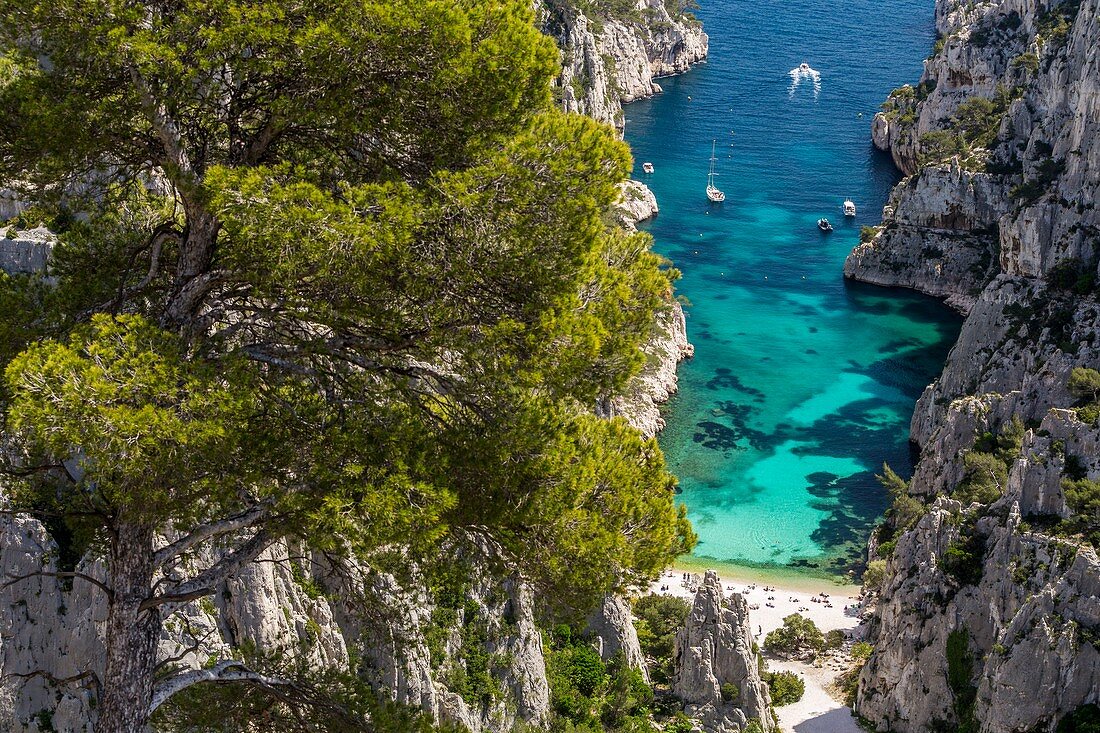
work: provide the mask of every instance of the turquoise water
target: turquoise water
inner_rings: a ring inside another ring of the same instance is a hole
[[[636,177],[652,186],[662,211],[647,227],[661,251],[684,273],[678,291],[690,301],[688,327],[697,355],[680,369],[680,393],[667,408],[668,426],[660,439],[700,539],[695,558],[726,565],[794,569],[808,575],[838,577],[858,567],[869,531],[882,515],[887,499],[872,475],[885,460],[904,474],[912,468],[907,428],[915,399],[940,370],[961,322],[944,305],[911,293],[844,282],[842,260],[858,240],[859,225],[875,224],[897,173],[887,158],[869,145],[869,122],[890,89],[917,78],[934,37],[931,0],[859,0],[843,3],[730,3],[708,0],[698,13],[711,37],[710,61],[683,76],[662,80],[664,95],[628,106],[626,133],[637,163]],[[710,205],[704,193],[712,139],[718,140],[718,184],[728,196],[724,204]],[[793,86],[788,72],[804,60],[821,73],[819,85],[808,78]],[[844,220],[840,206],[850,196],[860,208],[855,220]],[[820,234],[814,222],[825,215],[837,226],[831,235]],[[641,162],[653,161],[655,174],[641,174]]]

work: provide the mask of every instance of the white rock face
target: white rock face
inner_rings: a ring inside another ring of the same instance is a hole
[[[16,231],[11,227],[0,229],[0,268],[10,274],[39,272],[45,269],[56,239],[52,232],[43,227],[28,230]]]
[[[621,656],[628,666],[638,670],[644,679],[649,683],[649,675],[633,621],[629,599],[616,595],[609,595],[595,611],[588,616],[586,633],[592,635],[602,659],[609,660]]]
[[[946,300],[964,313],[969,310],[989,278],[996,272],[997,230],[999,218],[1006,205],[1006,192],[1002,184],[988,175],[964,171],[956,161],[951,165],[925,169],[897,185],[884,209],[882,227],[873,239],[856,247],[845,262],[844,271],[846,277],[876,284],[908,287]]]
[[[621,195],[617,207],[620,221],[625,228],[633,230],[636,224],[657,215],[659,210],[656,198],[652,191],[643,183],[631,179],[620,184]]]
[[[972,688],[974,716],[982,733],[1052,732],[1063,716],[1100,698],[1100,565],[1093,550],[1041,532],[1069,514],[1061,483],[1068,474],[1100,478],[1100,427],[1079,420],[1066,384],[1074,366],[1100,367],[1100,305],[1095,296],[1048,284],[1051,271],[1071,261],[1081,276],[1096,272],[1100,227],[1095,201],[1100,179],[1100,45],[1100,0],[1082,0],[1062,40],[1051,34],[1050,6],[1025,0],[972,3],[938,0],[936,16],[944,47],[926,64],[922,90],[896,95],[894,108],[872,122],[872,138],[911,176],[894,191],[878,236],[855,249],[844,266],[847,276],[884,285],[900,285],[941,297],[969,315],[942,373],[917,402],[910,434],[922,450],[910,490],[933,505],[915,528],[897,539],[870,632],[876,650],[862,672],[856,709],[880,729],[905,733],[958,727],[959,703]],[[995,98],[998,87],[1024,89],[1006,109],[985,171],[968,170],[958,161],[916,172],[922,133],[948,128],[958,105],[972,96]],[[964,476],[963,456],[982,433],[999,433],[1016,416],[1031,426],[1009,468],[1003,497],[986,507],[965,508],[949,497]],[[948,639],[965,629],[972,663],[966,683],[949,683]],[[963,548],[965,527],[978,579],[947,571],[948,550]]]
[[[651,96],[662,91],[655,78],[681,73],[707,57],[708,39],[700,23],[691,19],[670,17],[663,0],[637,0],[634,19],[590,18],[574,9],[564,9],[547,3],[542,9],[543,29],[557,40],[562,53],[563,70],[556,84],[564,111],[582,113],[623,130],[622,104]]]
[[[774,730],[768,686],[761,680],[756,654],[752,648],[752,635],[747,603],[741,594],[733,593],[727,601],[716,571],[708,570],[697,593],[685,625],[677,634],[675,644],[675,672],[672,682],[672,691],[685,705],[685,713],[698,719],[707,733],[737,733],[745,728],[749,720],[756,719],[766,732]],[[738,693],[734,699],[723,699],[722,685],[735,685]]]
[[[643,349],[649,358],[642,372],[629,386],[626,394],[601,402],[595,411],[603,417],[622,417],[647,437],[654,437],[665,427],[665,421],[660,412],[660,405],[666,402],[677,389],[678,380],[676,370],[678,362],[694,355],[694,346],[688,342],[685,315],[681,304],[674,300],[665,312],[659,316],[655,336]]]

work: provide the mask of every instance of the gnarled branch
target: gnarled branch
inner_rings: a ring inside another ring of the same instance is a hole
[[[265,501],[238,514],[224,519],[204,524],[178,540],[155,552],[154,557],[154,566],[160,567],[174,560],[203,542],[209,539],[235,531],[249,527],[260,521],[265,517],[271,506],[271,501]]]

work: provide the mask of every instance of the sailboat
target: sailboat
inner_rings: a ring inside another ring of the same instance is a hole
[[[710,159],[710,171],[708,177],[708,182],[706,190],[706,195],[711,202],[721,202],[725,200],[725,194],[714,185],[714,177],[717,175],[714,170],[716,158],[715,153],[716,140],[712,140],[712,155]]]

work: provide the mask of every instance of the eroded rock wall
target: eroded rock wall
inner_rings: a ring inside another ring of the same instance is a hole
[[[981,733],[1052,732],[1067,713],[1100,701],[1100,562],[1084,538],[1059,530],[1059,522],[1071,514],[1061,484],[1066,477],[1100,479],[1100,428],[1073,408],[1079,404],[1066,385],[1073,367],[1100,368],[1100,307],[1095,286],[1100,245],[1100,216],[1096,208],[1100,169],[1100,0],[1046,2],[1011,0],[975,3],[937,0],[935,21],[941,38],[918,86],[896,92],[872,125],[872,138],[910,176],[896,188],[884,212],[882,228],[847,258],[845,275],[873,283],[908,287],[943,298],[968,315],[943,371],[917,402],[910,433],[921,451],[909,491],[930,506],[915,527],[895,538],[870,633],[876,650],[862,672],[855,710],[883,731],[956,730],[972,717]],[[999,497],[983,505],[953,499],[967,475],[966,457],[982,436],[1002,434],[1016,418],[1025,428],[1019,447],[1011,449]],[[950,160],[928,163],[944,132],[958,141],[960,106],[977,97],[992,101],[989,142],[980,148],[971,141]]]
[[[633,11],[616,17],[601,17],[597,14],[587,15],[570,3],[559,0],[542,0],[541,15],[544,30],[558,41],[564,66],[556,85],[556,93],[564,110],[588,115],[622,130],[624,125],[622,105],[631,101],[652,96],[661,91],[657,78],[684,72],[707,57],[708,38],[699,22],[688,16],[672,17],[663,0],[637,0]]]
[[[737,592],[726,598],[716,571],[708,570],[696,594],[684,627],[677,633],[674,654],[675,672],[672,682],[672,691],[685,705],[685,713],[698,720],[707,733],[737,733],[745,729],[751,720],[756,720],[765,732],[774,730],[769,691],[760,674],[757,654],[754,649],[747,601]]]

